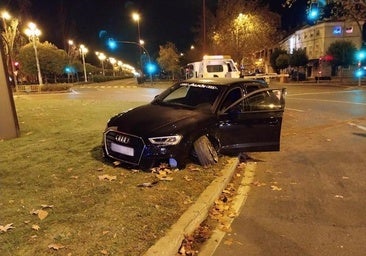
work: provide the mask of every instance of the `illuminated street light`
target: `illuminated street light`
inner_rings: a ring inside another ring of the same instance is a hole
[[[85,60],[85,56],[88,51],[88,50],[82,43],[79,48],[81,56],[82,56],[83,65],[84,73],[84,81],[87,82],[87,76],[86,69]]]
[[[139,26],[140,20],[140,15],[137,13],[135,11],[132,15],[132,19],[137,22],[138,34],[138,41],[139,43],[141,39],[140,30],[140,24]]]
[[[105,54],[100,52],[96,52],[96,54],[98,58],[101,62],[102,68],[102,72],[103,76],[105,76],[104,61],[107,58]]]
[[[110,57],[108,60],[109,60],[109,61],[112,65],[113,76],[115,76],[115,65],[117,62],[115,58]]]
[[[28,24],[28,28],[25,29],[25,33],[29,38],[30,42],[32,42],[35,54],[36,63],[38,75],[38,79],[39,85],[42,85],[43,83],[40,66],[39,61],[37,48],[36,43],[36,41],[39,41],[39,37],[41,33],[41,31],[37,28],[35,24],[31,22],[31,23]]]

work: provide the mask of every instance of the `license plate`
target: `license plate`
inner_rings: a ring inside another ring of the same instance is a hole
[[[134,156],[134,149],[130,147],[128,147],[121,145],[113,143],[111,143],[111,147],[112,151],[117,152],[121,154],[130,156]]]

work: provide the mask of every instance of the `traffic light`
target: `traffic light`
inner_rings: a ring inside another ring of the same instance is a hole
[[[311,21],[317,21],[319,19],[320,13],[319,7],[317,2],[312,2],[310,5],[310,6],[308,10],[308,19]]]
[[[117,47],[117,43],[113,38],[109,38],[107,43],[109,48],[112,50],[115,50]]]

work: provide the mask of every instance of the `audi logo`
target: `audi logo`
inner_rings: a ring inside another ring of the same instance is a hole
[[[130,138],[128,136],[120,135],[116,135],[115,139],[116,141],[121,143],[128,144],[130,142]]]

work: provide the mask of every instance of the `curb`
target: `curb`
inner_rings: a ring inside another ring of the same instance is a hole
[[[175,224],[167,231],[166,235],[159,240],[142,255],[146,256],[173,256],[177,254],[185,235],[188,234],[192,234],[197,227],[205,220],[208,215],[209,210],[230,181],[234,173],[239,162],[239,158],[230,158],[228,163],[222,171],[222,175],[214,180],[202,193],[194,204],[185,211]]]

